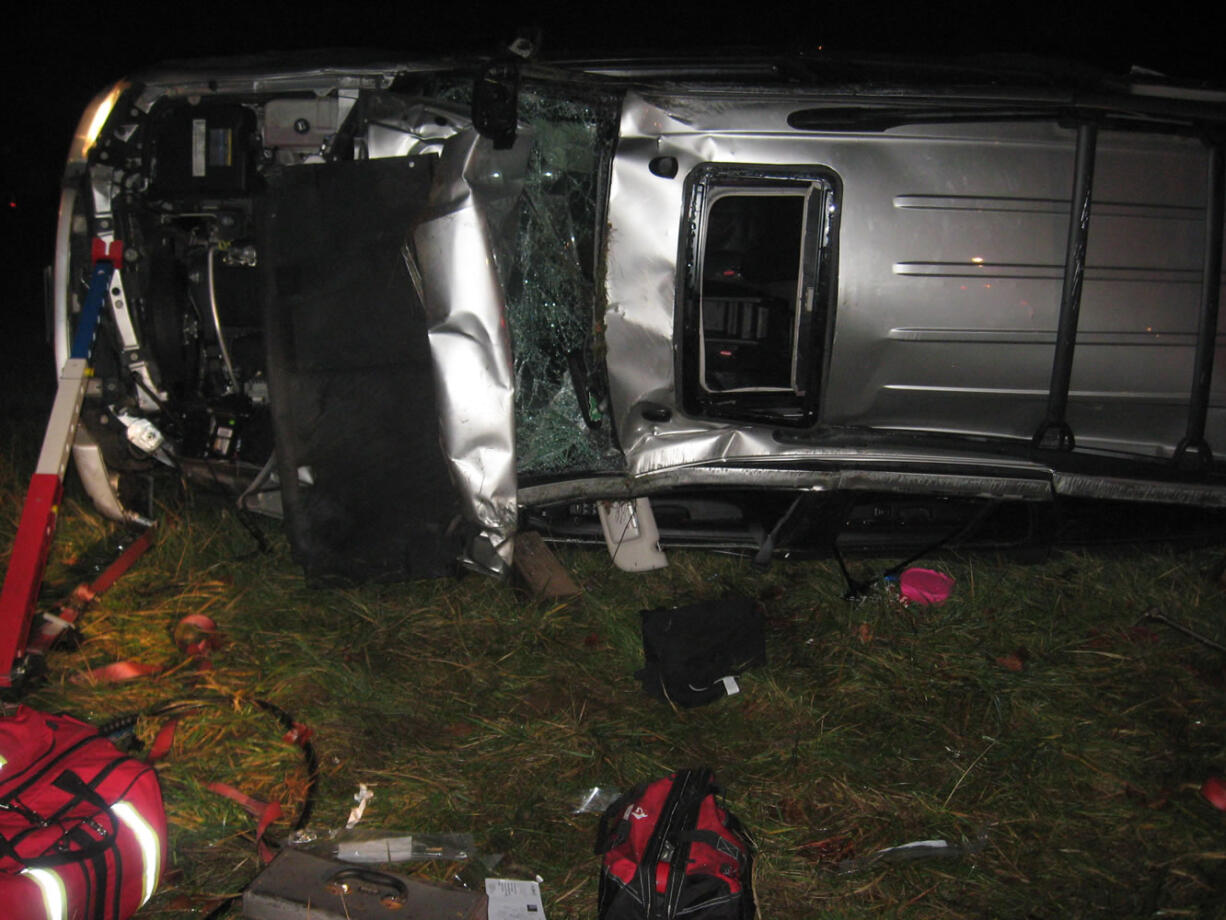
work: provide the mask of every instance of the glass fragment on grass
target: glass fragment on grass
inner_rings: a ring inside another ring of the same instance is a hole
[[[844,874],[858,872],[879,864],[895,864],[935,858],[957,858],[976,855],[986,847],[988,836],[986,827],[972,840],[959,844],[952,844],[942,839],[921,840],[879,850],[867,856],[843,860],[838,864],[837,871]]]
[[[620,795],[619,790],[595,786],[579,794],[572,814],[576,815],[587,813],[603,813]]]

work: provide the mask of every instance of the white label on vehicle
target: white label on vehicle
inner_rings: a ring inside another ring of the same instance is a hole
[[[488,901],[488,920],[546,920],[539,885],[534,881],[486,878],[485,884]]]
[[[197,178],[206,176],[207,171],[207,142],[208,138],[207,123],[205,119],[193,119],[192,126],[191,148],[192,152],[192,176]]]

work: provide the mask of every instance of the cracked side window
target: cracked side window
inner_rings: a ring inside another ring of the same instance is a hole
[[[683,287],[683,345],[681,359],[683,397],[688,411],[716,417],[795,425],[809,422],[815,414],[834,261],[833,248],[836,184],[832,176],[809,172],[708,165],[695,170],[688,182],[689,251]]]

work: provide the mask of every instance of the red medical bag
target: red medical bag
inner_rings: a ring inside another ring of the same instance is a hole
[[[123,754],[92,726],[67,716],[45,714],[20,705],[10,714],[0,714],[0,914],[16,920],[126,920],[153,894],[166,861],[166,821],[158,778],[152,767]]]
[[[686,769],[631,790],[612,803],[603,815],[597,835],[596,852],[604,857],[599,884],[597,917],[602,920],[752,920],[756,914],[752,888],[752,846],[740,822],[723,807],[713,775],[708,768]]]

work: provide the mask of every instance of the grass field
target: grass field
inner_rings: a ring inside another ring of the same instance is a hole
[[[616,571],[604,553],[565,549],[558,554],[585,592],[577,602],[532,604],[501,583],[480,577],[344,589],[308,588],[274,522],[256,522],[269,549],[264,553],[224,500],[164,485],[156,546],[84,616],[81,644],[49,655],[47,680],[26,702],[100,722],[174,701],[202,701],[180,722],[173,749],[159,768],[171,824],[172,870],[140,917],[203,917],[223,896],[238,893],[259,869],[252,817],[205,787],[218,780],[285,809],[273,836],[286,835],[309,785],[301,749],[282,740],[283,727],[250,701],[268,700],[311,729],[321,768],[309,829],[322,836],[343,826],[360,783],[374,791],[359,829],[469,833],[497,876],[541,878],[549,920],[593,917],[599,861],[591,852],[597,816],[571,812],[589,787],[623,789],[685,765],[710,764],[757,845],[756,889],[762,918],[846,917],[1009,918],[1226,916],[1226,817],[1199,793],[1204,778],[1226,772],[1226,661],[1221,652],[1145,614],[1152,610],[1217,643],[1226,642],[1226,597],[1213,577],[1224,548],[1113,554],[1061,553],[1031,565],[956,553],[925,562],[957,578],[954,594],[941,608],[905,607],[886,592],[849,605],[834,562],[778,563],[762,574],[740,558],[673,552],[667,569],[642,576]],[[766,619],[768,665],[745,673],[740,694],[699,709],[681,711],[647,697],[632,674],[642,663],[638,611],[731,594],[758,599]],[[40,604],[47,611],[105,566],[132,535],[100,519],[71,486]],[[0,458],[0,547],[11,545],[35,445],[17,438]],[[212,617],[223,640],[203,670],[175,642],[176,623],[192,612]],[[958,844],[959,856],[901,862],[874,852],[929,838]],[[91,683],[88,669],[119,660],[157,665],[161,673],[121,683]],[[478,883],[486,864],[415,864],[429,877]],[[147,745],[164,720],[143,717],[134,732]]]

